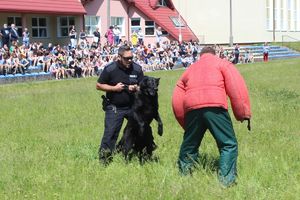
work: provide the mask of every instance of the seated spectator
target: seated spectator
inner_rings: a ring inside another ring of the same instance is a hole
[[[244,56],[244,63],[253,63],[254,62],[254,58],[252,53],[247,49],[246,50]]]
[[[24,74],[24,72],[20,64],[20,62],[19,58],[15,52],[13,55],[12,53],[13,58],[12,58],[13,60],[12,65],[13,63],[12,68],[12,74],[14,75],[18,73],[20,73]]]
[[[20,54],[21,57],[20,60],[19,64],[23,72],[24,75],[26,71],[27,73],[28,71],[29,65],[29,61],[27,59],[25,54]]]
[[[53,61],[52,59],[51,64],[49,70],[50,73],[58,80],[60,75],[59,73],[60,71],[58,66],[58,62],[57,60]]]
[[[14,64],[13,61],[13,56],[11,55],[7,57],[6,60],[5,64],[4,65],[5,71],[5,75],[12,73]]]
[[[84,73],[86,77],[89,77],[93,76],[94,72],[94,67],[93,69],[90,57],[88,57],[86,58],[84,64],[85,62],[85,69]]]
[[[252,52],[250,51],[249,50],[248,59],[248,63],[254,63],[254,56]]]
[[[6,62],[6,58],[5,54],[1,54],[0,57],[0,75],[6,75],[7,73],[6,68],[6,64],[5,66]]]
[[[73,59],[72,62],[71,60],[67,66],[69,67],[66,67],[66,73],[68,77],[75,77],[75,62]]]
[[[37,64],[36,65],[40,71],[44,71],[43,70],[45,66],[44,60],[44,56],[42,52],[39,52],[37,58]]]
[[[51,64],[50,64],[52,56],[47,50],[44,54],[43,61],[44,64],[43,67],[42,71],[44,72],[48,72],[49,70],[49,68]]]
[[[74,77],[76,78],[80,78],[82,75],[82,69],[79,65],[79,62],[76,58],[74,61],[74,71],[75,69],[74,73]]]
[[[65,77],[65,69],[63,64],[61,60],[57,59],[58,68],[59,74],[58,79],[64,79]]]

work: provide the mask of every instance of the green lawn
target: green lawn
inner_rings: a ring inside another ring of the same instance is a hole
[[[174,119],[171,107],[171,95],[176,81],[183,71],[182,70],[147,73],[149,75],[161,78],[159,102],[161,116],[164,123],[164,135],[160,138],[156,133],[157,124],[153,123],[154,135],[159,148],[155,151],[155,155],[159,157],[159,161],[146,164],[142,166],[135,159],[127,165],[121,155],[115,156],[113,163],[106,168],[98,164],[97,152],[103,130],[103,120],[104,114],[101,109],[100,100],[101,92],[95,90],[96,78],[41,82],[7,85],[0,85],[0,97],[1,101],[0,112],[0,199],[83,199],[148,200],[159,199],[163,200],[218,199],[299,199],[300,183],[300,103],[300,58],[280,61],[273,61],[266,63],[258,63],[238,66],[249,87],[253,115],[251,132],[247,131],[246,123],[242,124],[234,120],[234,125],[239,143],[238,171],[239,176],[237,185],[228,189],[222,189],[217,180],[215,164],[218,158],[218,153],[216,145],[211,135],[206,134],[201,147],[202,163],[198,170],[190,177],[183,177],[179,176],[176,164],[177,157],[182,137],[182,130]]]

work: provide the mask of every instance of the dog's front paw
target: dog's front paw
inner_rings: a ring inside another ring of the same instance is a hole
[[[163,134],[163,125],[162,124],[158,126],[158,135],[162,136]]]

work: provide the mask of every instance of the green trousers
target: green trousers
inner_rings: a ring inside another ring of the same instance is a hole
[[[231,119],[228,113],[228,111],[222,108],[212,107],[203,108],[194,110],[187,113],[185,117],[185,131],[179,154],[178,163],[179,169],[182,175],[186,175],[190,173],[192,169],[198,161],[199,153],[199,148],[204,135],[207,129],[210,131],[216,142],[219,150],[220,156],[219,164],[218,177],[220,181],[224,186],[228,186],[234,183],[236,178],[237,172],[236,167],[238,152],[238,145],[233,128]]]

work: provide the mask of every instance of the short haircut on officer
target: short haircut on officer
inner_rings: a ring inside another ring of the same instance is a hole
[[[124,52],[126,51],[130,51],[130,49],[131,51],[130,46],[126,45],[122,45],[124,46],[119,47],[118,51],[118,55],[123,56]]]

